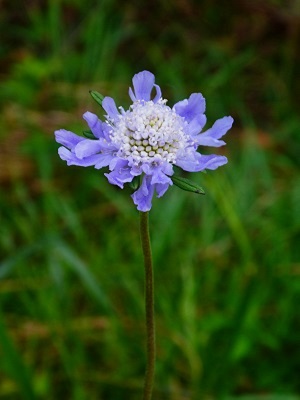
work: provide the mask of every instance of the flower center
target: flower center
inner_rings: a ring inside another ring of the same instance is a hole
[[[133,103],[128,111],[124,112],[116,119],[107,121],[111,128],[110,134],[112,142],[116,143],[119,147],[118,155],[123,158],[132,159],[133,163],[137,164],[141,162],[158,162],[164,160],[173,164],[176,160],[176,155],[179,150],[185,148],[187,144],[188,138],[184,131],[187,124],[182,117],[175,113],[170,107],[166,106],[166,100],[159,99],[158,103],[137,101]]]

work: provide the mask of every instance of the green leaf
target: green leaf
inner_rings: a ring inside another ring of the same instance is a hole
[[[174,184],[183,190],[188,191],[199,194],[205,194],[204,190],[197,184],[193,182],[188,179],[174,175],[171,178]]]
[[[131,182],[129,182],[129,185],[131,189],[136,190],[139,188],[140,182],[140,176],[135,176]]]
[[[97,139],[93,134],[91,130],[85,130],[84,132],[83,130],[83,134],[86,138],[90,139],[97,140]]]
[[[102,106],[102,101],[103,103],[104,96],[102,95],[96,91],[90,90],[89,92],[93,99],[101,106]]]

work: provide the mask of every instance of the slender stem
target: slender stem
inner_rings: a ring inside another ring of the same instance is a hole
[[[144,260],[145,274],[145,302],[146,324],[147,357],[147,363],[145,376],[143,400],[151,400],[154,380],[155,364],[156,351],[155,338],[154,304],[154,290],[153,275],[152,256],[149,229],[149,212],[140,212],[140,233]]]

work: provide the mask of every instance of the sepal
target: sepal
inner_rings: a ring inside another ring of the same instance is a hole
[[[135,176],[131,182],[129,182],[129,185],[131,189],[135,191],[136,190],[139,188],[140,184],[140,176]]]
[[[83,134],[87,139],[97,140],[97,139],[93,134],[91,130],[85,130],[84,129]]]
[[[178,187],[183,190],[195,193],[204,195],[205,193],[202,187],[186,178],[181,177],[174,175],[171,178],[173,183]]]
[[[99,92],[92,90],[89,91],[89,92],[93,99],[101,106],[102,106],[102,101],[103,103],[104,96],[99,93]]]

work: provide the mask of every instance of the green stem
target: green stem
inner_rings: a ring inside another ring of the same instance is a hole
[[[143,254],[144,258],[145,276],[145,302],[146,324],[147,355],[147,363],[145,376],[143,400],[151,400],[154,380],[155,364],[156,351],[155,338],[154,304],[154,290],[153,275],[152,256],[149,229],[149,212],[140,212],[140,231]]]

